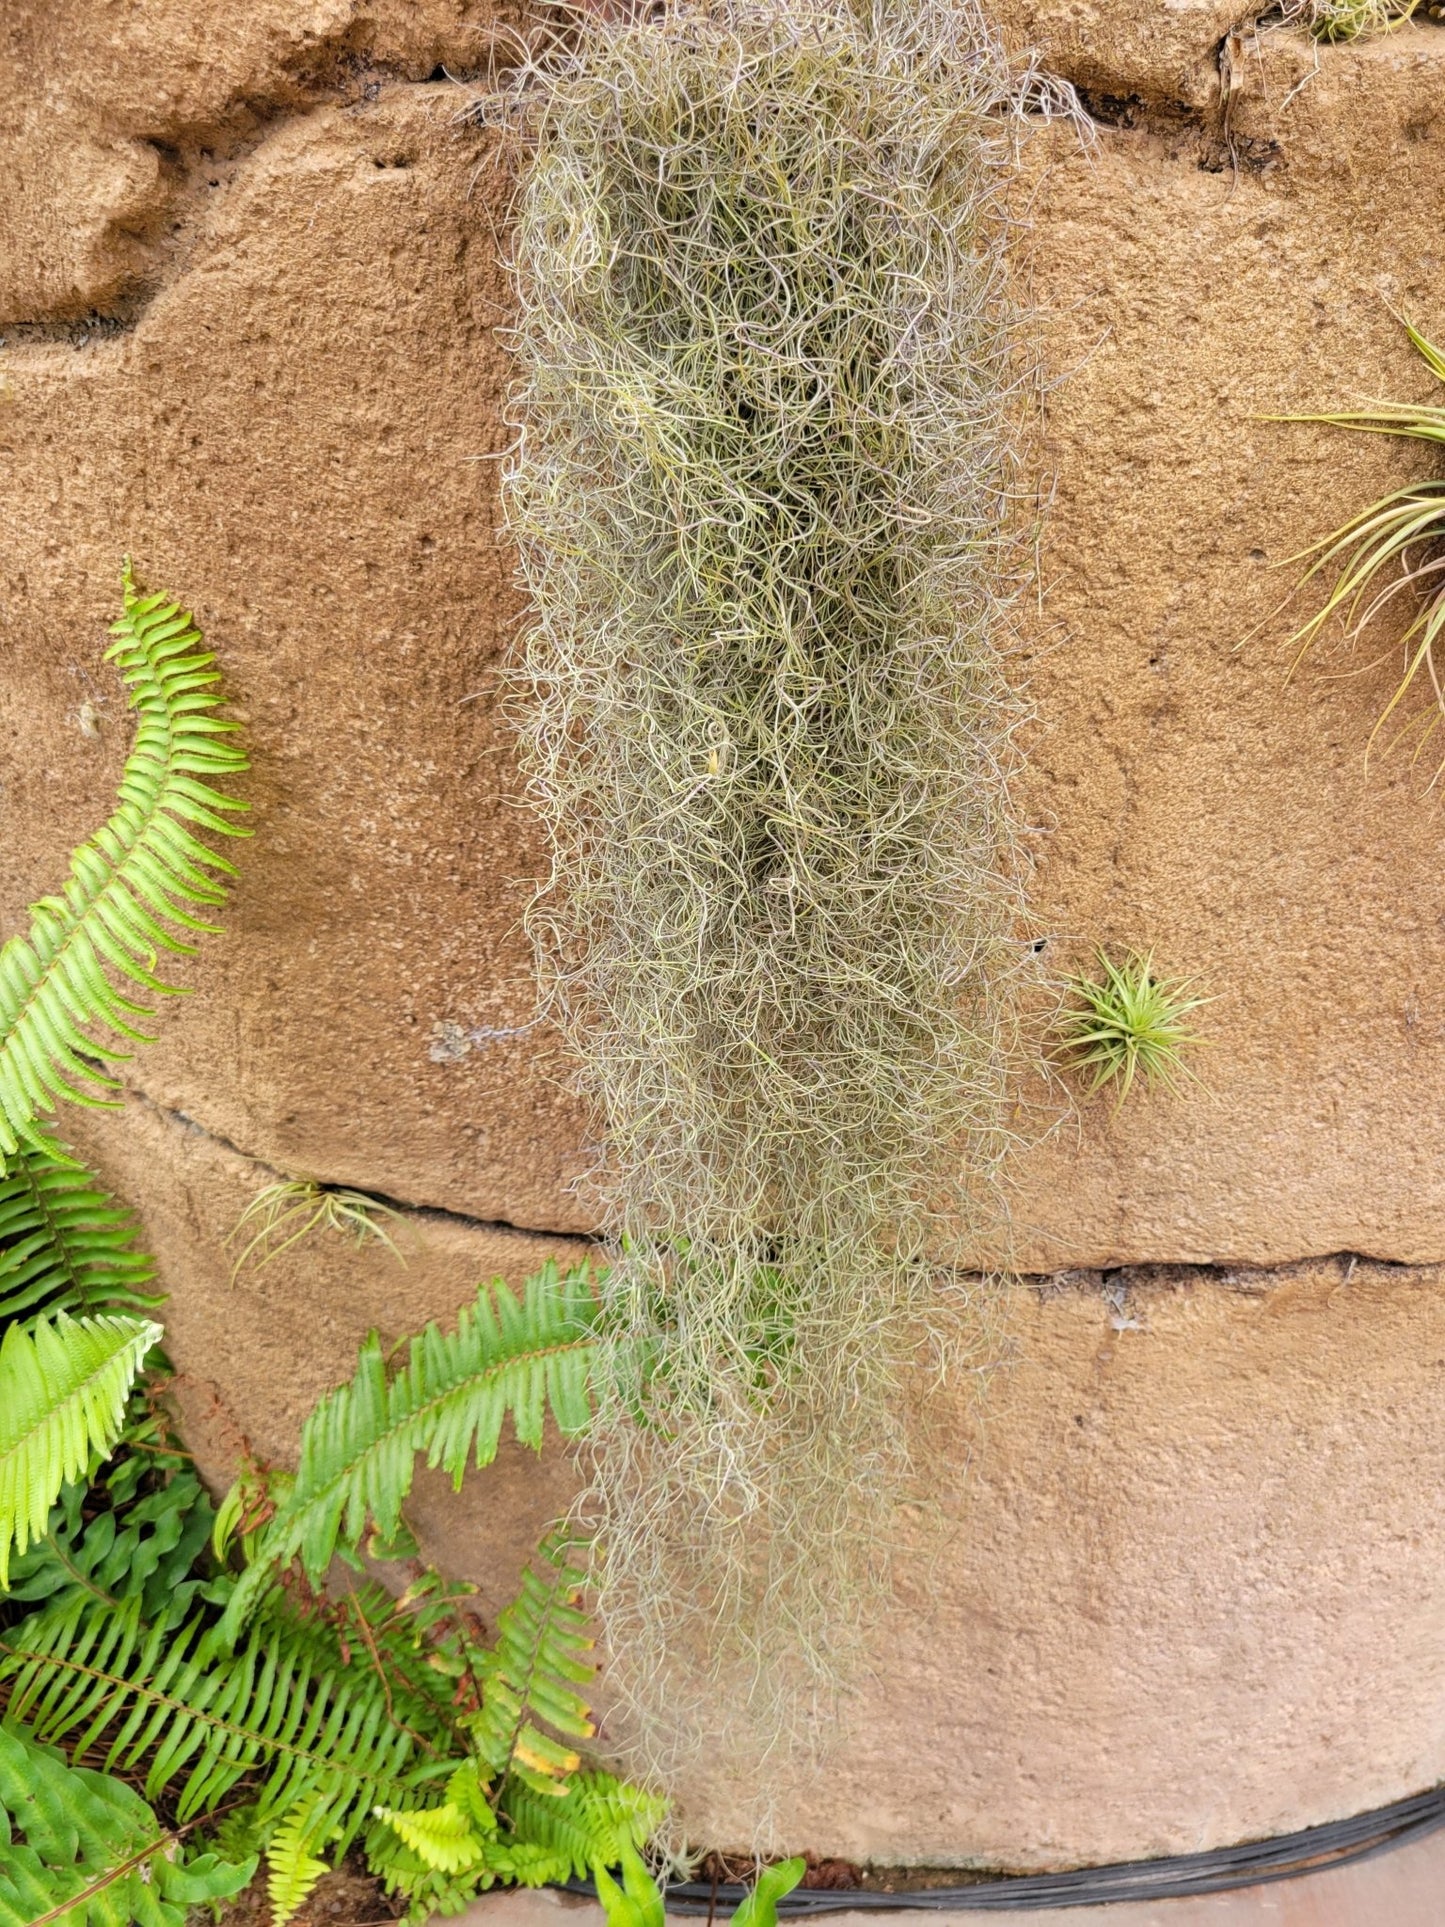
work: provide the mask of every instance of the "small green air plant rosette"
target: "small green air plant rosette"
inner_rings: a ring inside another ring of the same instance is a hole
[[[1294,18],[1301,18],[1307,30],[1318,40],[1334,43],[1349,42],[1390,33],[1405,25],[1416,13],[1420,0],[1305,0]],[[1287,9],[1286,22],[1291,23],[1291,14]]]
[[[1178,1094],[1184,1080],[1199,1082],[1184,1060],[1188,1051],[1206,1042],[1188,1025],[1191,1014],[1212,999],[1190,994],[1192,983],[1159,977],[1150,955],[1132,952],[1116,963],[1101,947],[1096,954],[1101,974],[1096,977],[1080,973],[1068,985],[1075,1004],[1060,1019],[1057,1028],[1070,1069],[1084,1078],[1087,1096],[1112,1087],[1117,1111],[1138,1081]]]

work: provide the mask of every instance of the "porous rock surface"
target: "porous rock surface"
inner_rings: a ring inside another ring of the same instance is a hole
[[[1037,711],[1020,798],[1035,862],[1029,897],[1051,969],[1071,968],[1097,943],[1140,946],[1211,993],[1203,1094],[1064,1110],[1043,1092],[1020,1122],[1046,1134],[1015,1168],[1013,1262],[1063,1285],[1014,1290],[1011,1363],[936,1459],[938,1501],[957,1522],[946,1556],[910,1578],[828,1774],[780,1799],[780,1832],[821,1853],[1044,1866],[1208,1845],[1331,1817],[1409,1792],[1445,1773],[1438,1482],[1445,1170],[1434,1149],[1445,1070],[1445,899],[1430,756],[1361,757],[1393,668],[1285,681],[1284,559],[1384,489],[1431,470],[1429,451],[1259,417],[1431,389],[1390,311],[1435,325],[1445,297],[1445,30],[1419,26],[1368,45],[1320,50],[1210,5],[1008,0],[1004,29],[1085,90],[1096,137],[1043,131],[1030,149],[1018,262],[1043,312],[1051,502],[1022,662]],[[285,1459],[309,1400],[341,1376],[369,1324],[395,1337],[586,1232],[590,1129],[540,1028],[517,914],[544,855],[517,788],[497,673],[520,613],[496,510],[508,305],[496,251],[507,191],[464,107],[512,20],[467,0],[17,3],[0,20],[0,531],[0,928],[12,928],[106,809],[128,731],[101,649],[123,555],[196,608],[248,730],[254,827],[224,941],[196,961],[122,1115],[77,1119],[72,1135],[141,1211],[173,1298],[166,1317],[191,1431],[218,1479],[240,1446]],[[414,1207],[408,1265],[337,1242],[231,1278],[224,1238],[246,1198],[276,1172],[350,1183]],[[502,1595],[530,1535],[573,1489],[565,1459],[519,1453],[458,1506],[427,1484],[420,1515],[434,1551]],[[724,1762],[681,1792],[696,1837],[726,1841],[741,1811]]]

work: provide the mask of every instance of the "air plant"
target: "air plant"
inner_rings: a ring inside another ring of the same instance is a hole
[[[1295,13],[1286,8],[1286,19],[1302,18],[1303,23],[1317,39],[1329,42],[1347,42],[1391,32],[1412,19],[1420,0],[1304,0]]]
[[[1077,975],[1068,985],[1076,1003],[1059,1019],[1058,1032],[1072,1069],[1085,1077],[1090,1096],[1110,1084],[1116,1088],[1116,1108],[1128,1096],[1137,1078],[1177,1092],[1182,1078],[1193,1077],[1183,1059],[1188,1049],[1202,1042],[1185,1020],[1209,998],[1189,995],[1190,984],[1157,976],[1151,956],[1130,953],[1117,963],[1101,948],[1096,953],[1102,976]]]
[[[383,1220],[403,1221],[398,1210],[366,1194],[308,1179],[288,1179],[267,1185],[250,1200],[225,1241],[229,1244],[254,1223],[258,1226],[232,1266],[233,1281],[254,1257],[257,1271],[317,1231],[339,1232],[351,1236],[358,1247],[375,1240],[388,1248],[404,1264],[403,1255],[386,1229]]]
[[[1417,755],[1445,717],[1445,691],[1437,649],[1445,629],[1445,483],[1444,479],[1413,482],[1381,498],[1293,560],[1314,558],[1298,586],[1333,568],[1335,579],[1322,607],[1292,634],[1290,641],[1297,646],[1296,666],[1332,621],[1342,621],[1346,640],[1356,643],[1371,624],[1403,603],[1411,615],[1397,642],[1404,652],[1403,674],[1368,738],[1367,751],[1423,674],[1434,696],[1429,708],[1399,729],[1395,741],[1419,729]],[[1323,423],[1359,431],[1445,444],[1445,405],[1378,403],[1368,410],[1274,417],[1279,420]],[[1410,340],[1436,378],[1445,383],[1445,356],[1410,323],[1405,324]]]

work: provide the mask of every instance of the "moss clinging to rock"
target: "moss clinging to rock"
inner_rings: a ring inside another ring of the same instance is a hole
[[[602,1178],[621,1252],[607,1287],[621,1325],[652,1337],[653,1388],[628,1387],[596,1445],[612,1649],[643,1712],[677,1730],[674,1657],[700,1630],[769,1706],[791,1659],[812,1651],[827,1669],[877,1549],[905,1459],[906,1382],[921,1338],[977,1335],[939,1279],[959,1224],[995,1217],[1019,955],[1007,789],[1017,708],[1005,676],[1016,319],[1005,286],[1001,207],[1029,94],[973,5],[931,4],[859,12],[815,0],[785,10],[734,0],[633,23],[590,19],[518,77],[500,112],[527,141],[515,263],[520,441],[506,476],[533,611],[520,676],[531,792],[554,853],[532,918],[553,1001],[605,1128]],[[629,1390],[659,1423],[638,1430],[624,1411]]]

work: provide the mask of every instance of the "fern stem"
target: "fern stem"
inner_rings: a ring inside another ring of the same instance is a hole
[[[126,1696],[184,1716],[189,1721],[263,1749],[270,1756],[283,1755],[305,1765],[331,1770],[336,1763],[333,1757],[213,1716],[179,1696],[163,1693],[144,1683],[50,1653],[37,1653],[17,1648],[0,1636],[0,1652],[24,1664],[40,1660],[51,1669],[121,1690]],[[375,1775],[375,1785],[382,1790],[404,1791],[405,1783],[393,1776]],[[435,1759],[442,1758],[434,1744],[409,1727],[401,1728]],[[7,1692],[4,1699],[8,1710],[13,1696]]]

